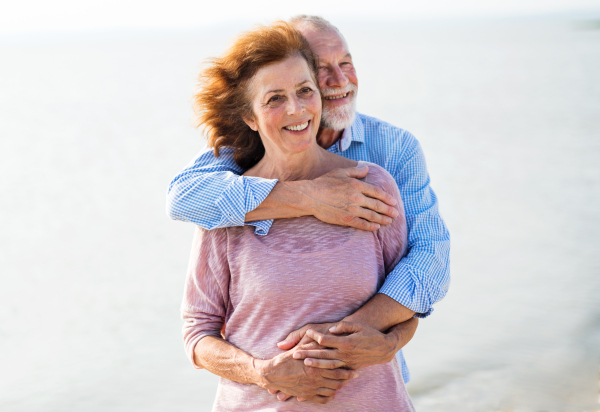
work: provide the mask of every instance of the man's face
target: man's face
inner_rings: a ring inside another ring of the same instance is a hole
[[[327,129],[342,130],[351,126],[356,113],[356,102],[358,81],[352,59],[345,41],[336,30],[318,31],[305,27],[300,29],[309,42],[311,48],[318,58],[318,80],[324,99],[321,126]]]

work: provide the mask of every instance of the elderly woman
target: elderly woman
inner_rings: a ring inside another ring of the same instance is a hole
[[[289,332],[309,323],[336,322],[353,312],[371,298],[382,285],[386,275],[406,252],[406,225],[399,193],[393,178],[383,168],[370,164],[366,181],[385,190],[396,198],[400,214],[391,224],[372,232],[324,223],[311,216],[275,220],[268,236],[256,236],[251,226],[211,230],[197,229],[193,245],[182,306],[186,350],[195,367],[204,368],[221,377],[214,409],[232,411],[327,411],[412,411],[413,407],[405,388],[397,361],[371,366],[358,372],[344,369],[323,370],[318,374],[304,362],[293,357],[294,350],[284,351],[276,346]],[[244,175],[288,181],[316,178],[336,168],[355,167],[358,163],[326,151],[317,144],[316,137],[320,122],[322,104],[317,82],[315,60],[303,36],[286,23],[279,22],[241,35],[221,58],[215,59],[200,75],[200,88],[194,99],[200,122],[207,130],[210,144],[218,156],[219,150],[234,150],[236,162],[248,171]],[[281,403],[265,389],[298,396]]]

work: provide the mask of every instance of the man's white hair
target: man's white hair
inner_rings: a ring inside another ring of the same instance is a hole
[[[309,27],[316,31],[323,31],[336,30],[341,36],[341,33],[338,28],[322,17],[313,15],[306,15],[302,14],[291,17],[288,22],[293,26],[298,28],[305,27]]]

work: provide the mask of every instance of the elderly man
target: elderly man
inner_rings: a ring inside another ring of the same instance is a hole
[[[424,157],[418,142],[410,133],[371,117],[356,113],[357,76],[346,41],[336,27],[320,17],[303,15],[292,18],[289,22],[305,35],[319,62],[318,82],[324,97],[321,129],[316,137],[320,145],[347,158],[375,163],[385,168],[396,179],[404,204],[408,229],[408,253],[387,277],[385,283],[376,295],[355,313],[335,324],[307,325],[277,344],[282,349],[290,349],[299,344],[314,340],[321,344],[320,349],[298,350],[293,356],[316,368],[329,369],[344,367],[354,369],[390,361],[397,352],[405,382],[410,377],[400,349],[412,338],[417,326],[417,318],[431,314],[433,304],[444,297],[449,285],[449,234],[438,212],[437,199],[430,187]],[[171,182],[168,192],[167,212],[174,219],[192,222],[206,229],[220,228],[246,224],[255,226],[257,235],[267,235],[273,219],[312,215],[325,222],[368,230],[374,230],[391,222],[397,212],[391,207],[393,200],[388,194],[359,180],[367,174],[367,168],[339,169],[311,181],[284,182],[241,176],[245,171],[234,163],[232,152],[224,152],[216,159],[212,150],[205,150]],[[287,395],[279,393],[279,400],[287,399]]]

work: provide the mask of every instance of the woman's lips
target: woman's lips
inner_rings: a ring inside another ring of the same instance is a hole
[[[306,121],[307,122],[300,124],[291,126],[287,126],[283,128],[289,131],[302,131],[308,128],[310,121]]]

